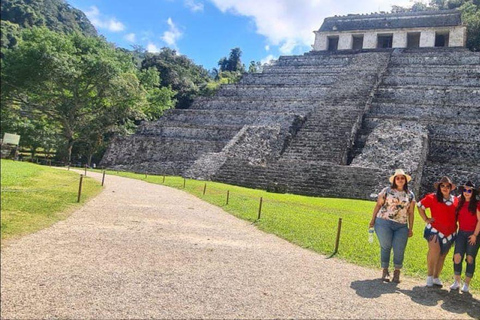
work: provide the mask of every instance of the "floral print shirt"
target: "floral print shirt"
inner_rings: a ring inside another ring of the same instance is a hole
[[[414,196],[413,192],[409,191],[407,192],[403,191],[399,191],[388,187],[383,189],[379,195],[379,197],[384,197],[385,201],[384,204],[377,214],[377,217],[388,220],[392,220],[399,223],[404,224],[408,223],[408,209],[412,201],[414,201]]]

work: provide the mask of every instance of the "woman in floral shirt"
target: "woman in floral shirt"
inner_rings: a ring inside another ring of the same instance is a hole
[[[393,282],[400,283],[400,271],[403,265],[404,254],[408,238],[413,235],[414,208],[415,204],[414,194],[408,188],[408,183],[412,178],[402,170],[398,168],[389,180],[392,185],[382,190],[378,196],[377,203],[373,211],[373,215],[370,223],[370,227],[374,227],[381,246],[381,253],[382,281],[390,282],[389,266],[390,262],[390,255],[393,248],[393,255],[394,271]]]

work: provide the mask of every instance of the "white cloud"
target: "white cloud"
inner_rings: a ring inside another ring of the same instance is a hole
[[[162,36],[161,39],[171,47],[175,49],[177,49],[177,42],[182,36],[183,34],[176,26],[171,18],[168,18],[167,23],[169,26],[169,30],[165,31]]]
[[[130,42],[132,42],[132,43],[136,41],[136,37],[135,33],[129,33],[125,35],[124,38],[125,39]]]
[[[191,11],[195,12],[199,11],[203,11],[204,10],[204,6],[203,2],[198,2],[194,0],[185,0],[184,2],[185,6],[191,10]]]
[[[149,42],[146,48],[147,51],[152,53],[156,53],[160,52],[160,48],[158,47],[154,44],[150,42]]]
[[[278,58],[272,55],[268,55],[268,56],[262,59],[261,62],[262,65],[266,64],[268,65],[272,63],[272,61],[278,59]]]
[[[269,51],[270,50],[270,46],[268,45],[265,46],[265,51]]]
[[[338,15],[368,13],[382,11],[390,11],[393,4],[404,6],[412,6],[410,0],[366,0],[362,1],[354,0],[264,0],[260,1],[256,0],[210,0],[221,12],[244,16],[251,18],[256,27],[256,32],[261,35],[266,36],[269,46],[278,46],[282,54],[290,54],[296,49],[310,50],[314,40],[313,30],[318,30],[326,17]]]
[[[91,6],[89,10],[85,11],[85,13],[88,18],[94,26],[100,29],[106,29],[112,32],[116,32],[123,31],[125,28],[124,24],[119,21],[115,18],[111,18],[104,15],[100,13],[99,9],[95,6]]]

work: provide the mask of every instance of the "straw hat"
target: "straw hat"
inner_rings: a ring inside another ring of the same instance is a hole
[[[389,178],[390,183],[394,183],[393,182],[396,176],[401,175],[405,176],[407,180],[407,182],[410,182],[412,177],[405,173],[403,169],[396,169],[394,174]]]
[[[434,188],[437,189],[439,184],[446,183],[450,184],[451,186],[451,190],[452,190],[456,189],[456,185],[452,183],[451,179],[449,177],[445,176],[443,177],[442,177],[440,181],[434,183]]]

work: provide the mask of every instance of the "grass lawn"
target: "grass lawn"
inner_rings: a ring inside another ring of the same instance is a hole
[[[334,250],[339,218],[342,218],[342,223],[339,250],[336,257],[361,265],[378,268],[380,278],[380,249],[376,237],[373,244],[368,243],[368,226],[375,203],[374,201],[311,197],[288,194],[278,194],[208,181],[209,182],[186,179],[184,188],[184,179],[180,177],[166,176],[163,182],[163,176],[147,175],[123,172],[107,171],[107,173],[131,178],[139,179],[152,183],[161,184],[186,191],[210,203],[218,206],[233,215],[253,223],[260,229],[266,232],[274,234],[300,246],[322,254],[331,255]],[[427,244],[423,237],[424,224],[416,210],[415,215],[414,235],[409,239],[406,251],[403,273],[411,276],[418,277],[423,281],[426,276],[426,264]],[[446,259],[442,280],[450,284],[453,280],[452,249]],[[472,278],[471,287],[476,289],[480,287],[479,276]],[[261,219],[257,221],[260,198],[263,197]],[[229,190],[229,205],[225,204]],[[206,195],[202,194],[206,183]]]
[[[102,188],[99,182],[89,178],[84,178],[83,182],[81,202],[77,203],[79,180],[79,174],[29,163],[1,159],[1,239],[5,240],[22,236],[40,230],[68,217],[75,209],[80,207],[85,201],[99,193]]]

